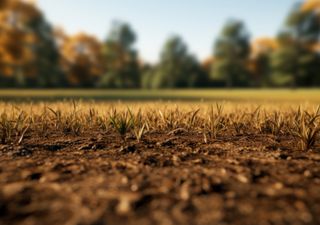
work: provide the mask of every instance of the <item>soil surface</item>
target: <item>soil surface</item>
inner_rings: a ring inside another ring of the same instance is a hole
[[[202,134],[180,130],[174,132],[149,132],[139,144],[133,137],[128,137],[125,143],[114,132],[105,133],[90,131],[79,136],[58,134],[53,133],[47,137],[27,136],[21,145],[0,145],[0,225],[117,225],[121,224],[148,225],[170,225],[183,224],[206,225],[217,224],[221,225],[232,224],[243,225],[320,224],[320,147],[307,151],[299,151],[298,141],[291,137],[284,136],[276,138],[271,135],[223,135],[214,140],[209,140],[205,144]]]

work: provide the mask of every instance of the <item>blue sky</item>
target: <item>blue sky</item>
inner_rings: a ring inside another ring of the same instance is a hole
[[[145,61],[156,62],[162,47],[166,39],[171,35],[176,34],[181,35],[189,47],[190,52],[196,55],[200,61],[206,58],[211,54],[214,40],[217,36],[225,22],[230,18],[240,19],[244,21],[253,38],[263,36],[275,36],[288,12],[296,1],[294,0],[268,0],[264,1],[260,0],[59,0],[38,0],[38,5],[45,13],[47,17],[53,24],[61,26],[69,33],[73,34],[80,31],[84,31],[95,35],[102,40],[106,37],[113,20],[128,21],[136,32],[138,36],[136,47],[139,51],[141,56]]]

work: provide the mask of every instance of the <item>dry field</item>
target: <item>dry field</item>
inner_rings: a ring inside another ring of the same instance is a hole
[[[214,224],[263,225],[288,224],[292,225],[307,224],[320,224],[320,110],[316,102],[303,103],[281,102],[221,102],[217,103],[195,102],[142,102],[113,103],[77,101],[27,103],[21,102],[1,102],[0,108],[0,224],[53,225],[153,224],[165,225],[184,224],[205,225]]]

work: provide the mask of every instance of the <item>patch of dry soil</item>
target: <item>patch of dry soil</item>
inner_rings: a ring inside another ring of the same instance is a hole
[[[5,145],[0,146],[0,224],[7,225],[117,225],[121,224],[160,225],[192,224],[196,225],[225,224],[279,225],[320,224],[320,158],[319,147],[312,151],[304,152],[297,150],[297,141],[290,137],[284,136],[276,140],[272,136],[264,135],[222,136],[205,144],[201,134],[184,132],[176,134],[172,133],[149,133],[139,144],[132,138],[128,138],[127,143],[123,144],[117,134],[111,132],[104,134],[96,132],[89,132],[78,137],[53,134],[46,138],[27,138],[21,146]]]

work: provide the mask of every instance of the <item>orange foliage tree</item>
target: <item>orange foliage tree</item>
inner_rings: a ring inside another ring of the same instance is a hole
[[[103,45],[95,37],[87,34],[82,33],[72,36],[68,36],[64,34],[60,31],[56,31],[56,35],[61,46],[61,51],[62,59],[61,64],[68,81],[69,85],[75,87],[89,87],[94,86],[101,76],[104,70],[103,65],[103,60],[101,50]]]
[[[33,7],[27,4],[22,3],[17,1],[5,1],[1,4],[0,17],[0,70],[4,80],[12,82],[17,79],[24,79],[20,76],[25,75],[30,77],[33,76],[32,72],[29,67],[26,72],[27,66],[31,64],[34,58],[31,46],[35,43],[35,36],[25,27],[25,23],[29,23],[32,18],[40,16],[40,13]],[[21,73],[24,71],[24,74]]]
[[[320,8],[320,0],[306,0],[302,5],[301,7],[302,11],[309,11],[318,10],[319,12]]]
[[[1,84],[7,86],[11,86],[15,84],[19,86],[51,86],[58,83],[53,82],[58,78],[51,73],[58,73],[57,64],[55,64],[58,60],[58,51],[55,47],[50,25],[45,20],[41,12],[34,5],[24,1],[12,0],[2,2],[0,9],[0,66]]]

